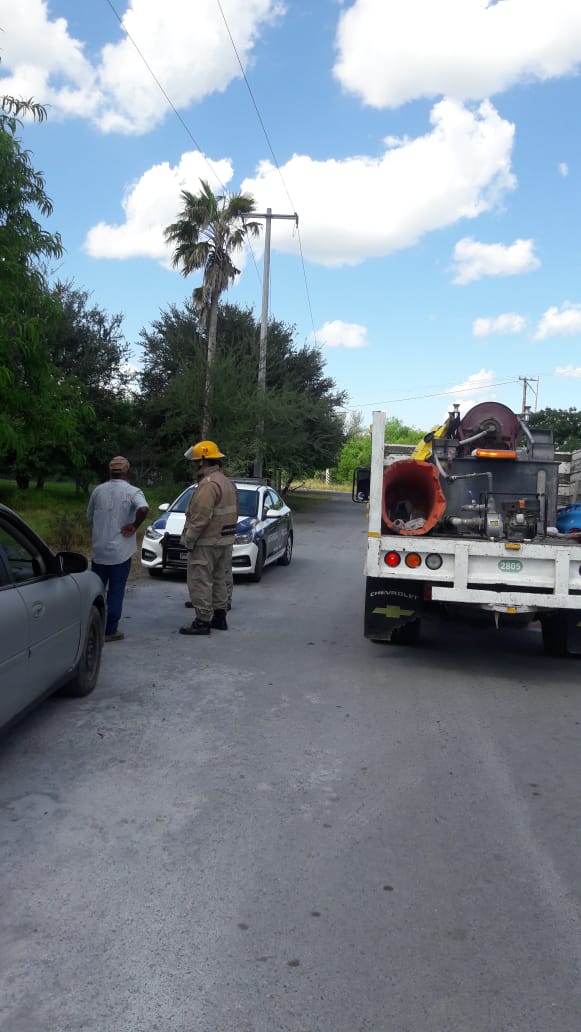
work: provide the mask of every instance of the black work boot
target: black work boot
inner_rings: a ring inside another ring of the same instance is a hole
[[[226,610],[220,609],[214,611],[213,618],[209,626],[214,629],[227,630],[228,628],[226,617]]]
[[[210,635],[210,622],[202,621],[197,618],[190,624],[179,628],[179,634],[190,635]]]

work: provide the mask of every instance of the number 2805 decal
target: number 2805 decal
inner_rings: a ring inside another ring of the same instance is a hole
[[[523,570],[523,562],[517,559],[502,559],[498,561],[498,567],[501,571],[509,573],[517,573]]]

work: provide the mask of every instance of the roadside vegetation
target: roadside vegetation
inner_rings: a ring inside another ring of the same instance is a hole
[[[92,298],[91,290],[52,276],[50,267],[64,254],[60,234],[47,228],[53,213],[45,183],[19,136],[23,115],[43,122],[47,114],[40,104],[0,96],[0,478],[0,499],[24,514],[51,542],[81,534],[78,513],[83,513],[90,488],[107,477],[110,456],[123,453],[130,459],[132,480],[144,489],[152,506],[172,499],[187,482],[188,470],[182,454],[197,440],[209,437],[225,452],[230,475],[252,475],[255,457],[260,453],[266,475],[288,498],[303,489],[350,491],[353,468],[370,464],[371,436],[362,414],[347,410],[348,397],[325,372],[324,356],[318,346],[296,342],[296,329],[271,317],[267,335],[265,383],[259,384],[261,328],[253,310],[225,303],[222,295],[238,273],[234,260],[247,236],[257,235],[258,225],[250,220],[255,205],[248,195],[216,196],[203,181],[198,193],[182,192],[182,209],[165,232],[177,268],[187,277],[198,270],[202,279],[182,305],[170,305],[131,342],[124,337],[122,314],[105,312]],[[534,413],[531,424],[557,427],[557,446],[565,449],[581,445],[581,412],[573,409]],[[416,443],[425,431],[388,418],[385,439],[395,443]]]

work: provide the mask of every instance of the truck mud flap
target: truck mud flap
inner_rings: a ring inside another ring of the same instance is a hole
[[[581,611],[567,611],[567,650],[570,654],[577,655],[581,655]]]
[[[364,629],[365,637],[377,640],[389,640],[393,630],[420,618],[422,614],[423,602],[423,582],[411,582],[367,577],[366,582]]]

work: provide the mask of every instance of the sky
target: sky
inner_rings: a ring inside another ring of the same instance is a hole
[[[581,3],[577,0],[362,0],[42,0],[0,0],[0,93],[37,100],[48,107],[48,120],[40,125],[24,122],[20,135],[55,207],[47,227],[61,234],[66,253],[52,274],[90,292],[92,301],[112,315],[121,313],[134,364],[140,365],[139,335],[171,304],[182,305],[202,279],[173,270],[163,228],[178,218],[182,189],[197,193],[204,178],[216,193],[251,193],[258,213],[288,216],[271,220],[269,315],[295,328],[295,343],[320,347],[328,376],[348,395],[345,408],[369,421],[375,408],[423,430],[441,422],[453,401],[463,407],[494,399],[514,409],[581,406]],[[262,314],[264,235],[235,261],[242,272],[223,299]]]

